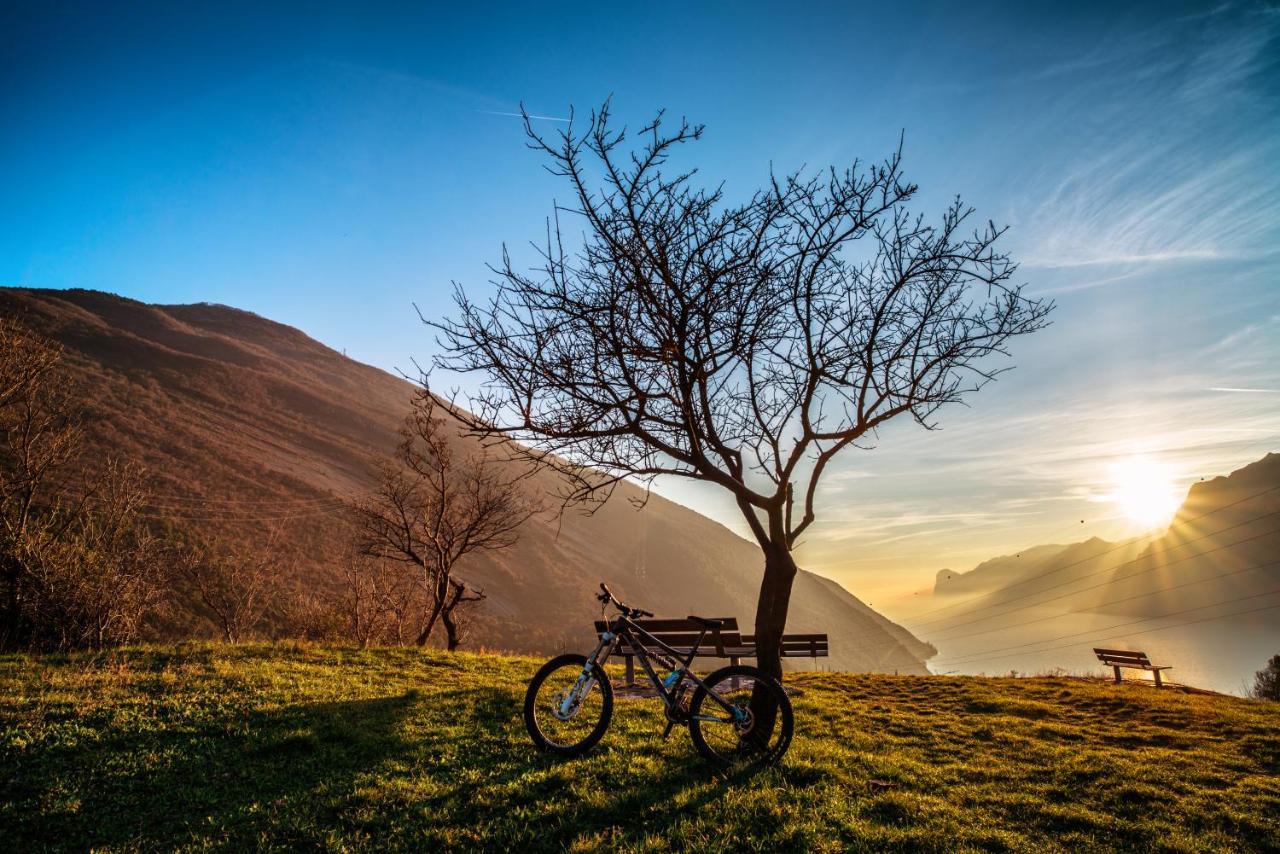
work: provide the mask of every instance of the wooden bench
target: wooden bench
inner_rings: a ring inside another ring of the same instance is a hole
[[[781,657],[808,657],[812,658],[829,657],[829,643],[827,634],[784,634],[781,640],[782,646],[780,653]],[[742,635],[744,651],[742,657],[755,657],[755,635]]]
[[[690,619],[656,619],[636,619],[635,624],[686,656],[703,631],[702,625]],[[735,617],[717,618],[723,622],[719,630],[708,630],[696,657],[730,658],[736,663],[736,653],[731,657],[730,651],[742,648],[742,640]],[[626,685],[634,685],[634,650],[625,644],[617,652],[624,657]],[[608,628],[608,622],[598,620],[594,623],[597,633],[604,633]],[[647,654],[658,648],[651,645],[644,647]]]
[[[1162,687],[1162,681],[1161,672],[1172,667],[1163,665],[1153,665],[1147,655],[1141,651],[1103,649],[1095,648],[1094,652],[1102,663],[1113,668],[1115,683],[1122,683],[1121,668],[1139,669],[1152,672],[1155,686]]]
[[[728,659],[731,665],[738,665],[742,659],[754,658],[756,654],[755,635],[740,635],[736,617],[718,618],[724,623],[719,630],[708,631],[696,657]],[[686,656],[702,632],[702,625],[689,619],[642,619],[635,621],[640,627]],[[780,654],[784,657],[827,657],[829,653],[828,635],[824,634],[791,634],[783,636]],[[626,684],[634,686],[634,651],[625,646],[617,651],[624,657]],[[602,633],[608,629],[608,622],[595,621],[596,632]],[[647,646],[644,651],[650,652],[654,647]]]

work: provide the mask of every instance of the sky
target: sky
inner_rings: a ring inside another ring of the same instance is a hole
[[[708,127],[690,158],[733,199],[750,194],[770,171],[883,158],[903,137],[906,175],[922,187],[913,209],[935,215],[957,193],[999,225],[1029,293],[1057,301],[1053,327],[1014,343],[1014,371],[939,419],[940,431],[890,424],[873,450],[847,452],[824,482],[819,519],[800,550],[799,561],[890,612],[943,568],[959,570],[1033,544],[1135,534],[1151,523],[1129,508],[1135,488],[1148,505],[1280,448],[1280,13],[1276,4],[748,4],[508,4],[275,4],[10,3],[0,16],[0,285],[102,289],[152,303],[224,302],[294,326],[361,361],[391,370],[429,361],[436,345],[417,317],[448,315],[453,281],[482,296],[504,242],[519,247],[543,233],[553,200],[568,193],[525,146],[517,111],[522,102],[547,130],[612,96],[616,116],[637,125],[662,108]],[[730,502],[712,489],[665,482],[657,490],[744,531]]]

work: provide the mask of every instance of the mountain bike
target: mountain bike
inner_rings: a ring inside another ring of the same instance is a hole
[[[791,703],[779,681],[758,668],[744,665],[722,667],[702,679],[690,667],[708,633],[721,629],[721,620],[689,616],[701,628],[697,639],[688,650],[677,650],[643,629],[635,620],[654,614],[619,602],[605,584],[601,584],[602,615],[611,604],[617,611],[591,655],[563,654],[545,663],[531,680],[524,702],[524,722],[535,745],[543,751],[564,756],[584,755],[600,741],[612,721],[614,690],[604,667],[609,657],[623,645],[635,656],[663,704],[667,723],[664,740],[676,725],[687,725],[695,747],[702,756],[718,765],[764,765],[778,762],[789,747],[794,727]],[[669,671],[665,677],[658,676],[658,669]]]

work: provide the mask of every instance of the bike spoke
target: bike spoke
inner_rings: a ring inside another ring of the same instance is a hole
[[[728,765],[773,761],[785,751],[790,739],[789,707],[779,685],[771,680],[758,684],[751,677],[732,673],[707,684],[708,694],[702,698],[693,722],[701,742],[700,749],[711,758]],[[781,718],[783,711],[780,704],[786,704],[786,723]],[[725,702],[733,712],[728,713],[717,699]]]

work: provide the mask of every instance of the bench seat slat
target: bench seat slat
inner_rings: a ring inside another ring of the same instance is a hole
[[[692,646],[699,638],[699,632],[652,632],[656,637],[668,645],[677,646]],[[725,646],[733,645],[741,645],[740,636],[735,632],[719,632]],[[714,646],[716,633],[708,632],[703,640],[703,646]]]
[[[1114,669],[1116,683],[1121,683],[1121,669],[1137,669],[1153,673],[1156,688],[1162,686],[1161,672],[1172,668],[1172,666],[1153,664],[1145,652],[1133,650],[1118,650],[1099,648],[1094,648],[1094,652],[1101,663]]]
[[[665,632],[691,632],[696,634],[702,627],[696,622],[686,619],[641,619],[634,622],[646,631],[659,635]],[[723,621],[720,632],[737,632],[739,627],[736,618],[732,617],[718,618]],[[608,629],[609,621],[596,620],[594,625],[598,634]]]
[[[739,632],[736,617],[720,618],[723,626],[718,630],[708,630],[703,637],[703,625],[688,619],[644,619],[633,621],[641,628],[674,649],[680,656],[688,656],[701,635],[702,643],[695,654],[699,658],[719,658],[732,660],[755,658],[756,652],[755,635],[744,635]],[[793,658],[806,657],[813,658],[829,656],[829,643],[827,634],[811,633],[783,634],[779,650],[780,657]],[[626,659],[628,685],[633,681],[632,661],[636,651],[626,644],[617,653]],[[597,633],[606,632],[609,626],[609,621],[597,620],[595,626]],[[655,648],[643,638],[636,638],[637,642],[648,652]]]

